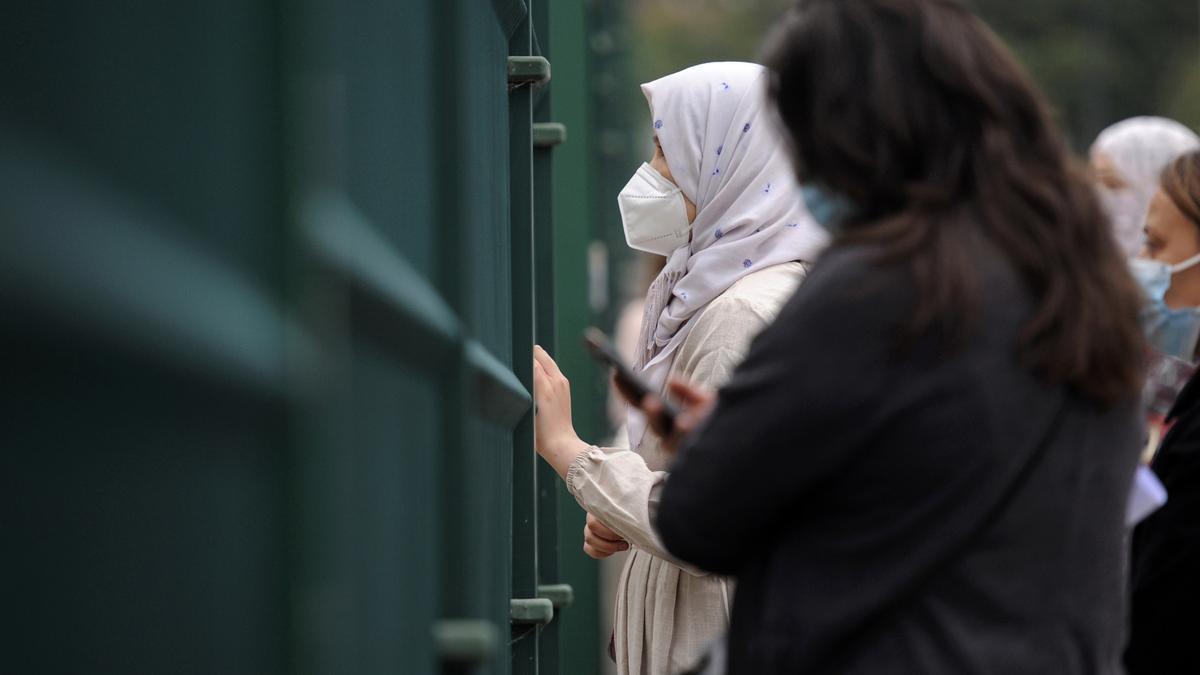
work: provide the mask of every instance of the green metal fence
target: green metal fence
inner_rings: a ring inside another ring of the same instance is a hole
[[[594,49],[587,38],[597,15],[579,3],[462,0],[123,2],[50,1],[10,7],[0,28],[0,335],[7,359],[0,407],[3,634],[0,673],[597,673],[603,639],[597,614],[595,568],[579,551],[583,514],[532,450],[531,347],[535,339],[557,355],[577,385],[577,420],[588,436],[600,434],[601,380],[573,343],[581,328],[599,317],[587,299],[586,253],[600,227],[591,168]]]

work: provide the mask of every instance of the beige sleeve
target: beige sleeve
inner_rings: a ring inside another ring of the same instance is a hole
[[[566,481],[569,490],[583,509],[597,518],[631,544],[658,557],[665,559],[695,575],[704,573],[676,560],[667,553],[652,525],[658,502],[662,482],[666,480],[668,473],[649,469],[642,457],[630,450],[601,448],[592,446],[579,455],[568,469]]]
[[[633,451],[592,447],[577,457],[569,468],[566,478],[567,487],[581,507],[619,534],[632,545],[670,562],[695,575],[703,575],[701,571],[677,561],[667,553],[652,525],[658,506],[662,484],[667,478],[667,472],[651,470],[641,456]],[[726,382],[745,355],[751,340],[768,323],[765,315],[743,300],[718,298],[699,319],[675,358],[672,374],[704,387],[716,389]]]

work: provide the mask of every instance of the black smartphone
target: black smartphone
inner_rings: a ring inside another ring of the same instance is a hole
[[[626,364],[603,332],[596,328],[590,327],[584,331],[584,344],[591,355],[597,360],[613,367],[615,371],[615,376],[625,388],[635,393],[639,399],[651,393],[659,397],[663,405],[661,420],[668,434],[673,430],[679,411],[677,407],[658,393],[651,390],[648,384]]]

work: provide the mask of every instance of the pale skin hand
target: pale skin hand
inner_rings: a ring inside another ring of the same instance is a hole
[[[537,453],[551,465],[559,476],[565,480],[569,467],[579,454],[585,451],[589,446],[579,438],[573,427],[571,412],[570,384],[551,357],[539,346],[534,345],[534,397],[536,406],[535,425],[535,446]]]
[[[564,480],[571,464],[589,446],[577,436],[572,423],[570,401],[570,384],[551,357],[539,346],[534,346],[534,396],[536,404],[535,429],[535,449]],[[592,558],[603,559],[630,547],[619,535],[590,514],[586,516],[583,551]]]
[[[589,513],[586,518],[586,522],[584,530],[584,543],[583,550],[590,557],[597,559],[603,559],[609,557],[618,552],[628,550],[629,544],[621,538],[619,534],[609,528]]]

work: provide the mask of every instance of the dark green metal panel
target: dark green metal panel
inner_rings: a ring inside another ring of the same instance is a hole
[[[8,354],[21,354],[21,361],[8,369],[0,398],[5,413],[4,452],[0,456],[0,503],[5,535],[0,628],[8,635],[0,662],[4,673],[134,672],[281,672],[284,659],[285,551],[282,505],[284,466],[282,408],[229,387],[199,384],[175,371],[150,366],[135,352],[105,351],[102,360],[54,330],[22,336],[27,327],[4,322],[1,344]]]
[[[0,585],[3,672],[282,672],[286,661],[287,629],[287,390],[281,346],[290,326],[279,306],[282,223],[273,121],[277,94],[269,7],[252,3],[131,3],[121,12],[83,2],[46,2],[7,8],[0,24],[0,276],[0,341],[9,360],[0,397],[0,517],[6,541]]]
[[[274,10],[270,3],[233,0],[162,2],[150,0],[123,0],[119,6],[76,0],[49,0],[6,9],[0,30],[0,115],[27,137],[37,136],[52,142],[57,156],[100,178],[96,183],[119,190],[156,217],[155,229],[207,248],[273,290],[277,287],[280,257],[277,109],[279,88],[275,70]]]
[[[567,127],[568,140],[554,150],[553,216],[555,313],[559,339],[555,357],[572,384],[573,417],[578,433],[585,439],[598,440],[604,431],[601,418],[605,403],[602,380],[590,358],[584,353],[579,337],[585,327],[596,322],[588,301],[588,250],[594,218],[591,200],[594,179],[591,131],[593,127],[590,100],[594,83],[589,74],[589,35],[585,3],[557,3],[549,20],[554,70],[553,93],[553,119]],[[558,506],[559,580],[572,586],[575,598],[570,609],[559,613],[558,624],[563,674],[595,675],[600,672],[601,659],[606,659],[607,636],[600,629],[597,564],[581,552],[584,514],[559,480],[555,482]]]
[[[447,118],[458,122],[445,133],[455,139],[458,151],[446,158],[452,165],[438,189],[459,213],[460,223],[454,231],[447,230],[442,254],[454,258],[452,284],[461,287],[460,307],[471,332],[504,368],[511,368],[512,333],[507,176],[509,161],[506,66],[508,41],[493,11],[476,3],[456,0],[458,16],[450,38],[459,46],[450,57],[458,60],[455,75],[442,78],[451,95],[440,104]],[[469,594],[470,611],[493,622],[504,640],[491,668],[491,672],[508,672],[509,601],[511,580],[509,547],[511,487],[512,425],[501,426],[472,418],[467,423],[460,468],[447,476],[464,517],[457,532],[464,545],[463,561],[452,563],[462,572],[453,579],[461,593]]]
[[[4,632],[13,646],[0,655],[0,672],[435,673],[594,672],[594,653],[558,631],[585,630],[594,609],[594,584],[559,547],[562,484],[533,453],[531,347],[535,337],[556,351],[557,308],[584,288],[559,285],[551,146],[564,140],[549,104],[553,5],[497,0],[491,7],[466,0],[159,3],[131,0],[117,7],[55,0],[13,8],[0,29],[0,343],[14,359],[3,390],[1,523],[15,547],[3,562]]]
[[[393,3],[347,4],[306,0],[290,10],[283,63],[288,87],[289,211],[297,231],[293,287],[297,308],[318,337],[315,361],[301,365],[302,404],[297,408],[294,487],[295,575],[292,587],[293,672],[435,672],[439,664],[432,631],[441,613],[443,532],[454,531],[457,513],[428,506],[439,503],[443,458],[459,456],[465,370],[464,337],[456,306],[442,300],[433,216],[438,206],[432,185],[437,153],[426,137],[414,137],[403,129],[431,124],[436,81],[412,64],[423,56],[434,19],[426,8],[404,11]],[[423,91],[426,106],[412,105],[411,91]]]

